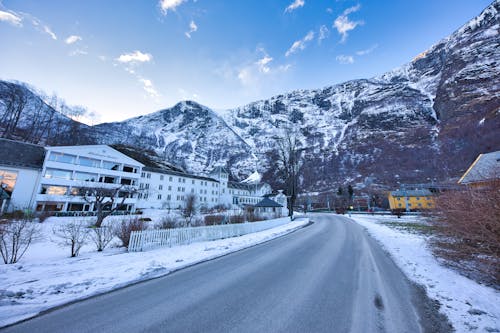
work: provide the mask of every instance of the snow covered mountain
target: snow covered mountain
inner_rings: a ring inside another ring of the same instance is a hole
[[[228,126],[223,119],[210,109],[192,101],[186,101],[176,104],[173,108],[166,109],[144,116],[133,118],[120,122],[100,124],[94,127],[97,132],[97,136],[101,142],[108,144],[123,143],[140,147],[154,148],[158,154],[173,163],[195,173],[202,173],[208,171],[215,166],[228,163],[236,168],[248,169],[240,164],[251,158],[249,146]]]
[[[398,182],[423,182],[428,180],[457,178],[479,153],[500,150],[500,70],[499,23],[500,0],[496,0],[478,16],[407,64],[374,78],[350,81],[316,90],[298,90],[229,110],[217,113],[192,101],[181,102],[171,108],[121,122],[101,124],[91,128],[93,138],[100,143],[112,144],[117,143],[153,149],[167,160],[193,172],[206,172],[218,165],[226,165],[237,178],[244,179],[257,170],[265,181],[273,182],[277,179],[271,153],[278,137],[286,130],[294,130],[306,152],[303,167],[303,188],[319,190],[346,183],[394,185]]]

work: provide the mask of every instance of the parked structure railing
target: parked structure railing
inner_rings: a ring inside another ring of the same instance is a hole
[[[256,222],[236,224],[231,224],[211,226],[182,228],[138,231],[134,231],[131,233],[128,250],[130,252],[136,252],[149,250],[162,247],[170,247],[190,244],[196,242],[208,241],[227,238],[234,237],[265,230],[286,224],[290,222],[289,218],[278,219]]]

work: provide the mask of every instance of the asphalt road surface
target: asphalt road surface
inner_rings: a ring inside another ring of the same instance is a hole
[[[448,332],[450,328],[446,318],[438,313],[437,305],[426,297],[421,288],[409,282],[400,270],[374,240],[369,237],[363,228],[347,218],[335,215],[312,215],[313,224],[283,237],[207,262],[184,269],[162,278],[152,280],[60,308],[25,322],[6,328],[0,332],[93,332],[288,332]]]

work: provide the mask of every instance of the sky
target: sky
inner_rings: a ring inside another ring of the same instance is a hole
[[[216,110],[228,109],[298,89],[316,89],[353,79],[373,77],[405,64],[478,14],[491,3],[487,0],[441,0],[437,1],[371,0],[133,0],[0,0],[0,79],[26,82],[50,95],[56,94],[70,105],[83,105],[94,117],[82,120],[88,123],[119,121],[170,107],[182,100],[193,100]]]

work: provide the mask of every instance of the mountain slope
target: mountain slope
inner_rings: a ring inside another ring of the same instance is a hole
[[[208,108],[191,101],[184,101],[171,108],[162,110],[151,114],[130,119],[122,122],[106,123],[94,126],[100,141],[107,144],[118,143],[124,143],[141,147],[153,147],[159,154],[175,164],[185,167],[192,172],[199,173],[206,171],[215,165],[229,163],[237,167],[244,161],[250,157],[250,150],[246,143],[229,128],[222,118]]]

